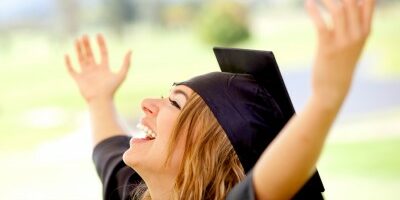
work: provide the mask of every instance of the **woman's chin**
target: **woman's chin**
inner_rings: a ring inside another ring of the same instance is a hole
[[[137,166],[138,161],[136,159],[138,158],[133,151],[132,148],[130,148],[124,152],[122,158],[125,164],[130,167],[133,168],[136,164]]]
[[[122,156],[122,158],[125,164],[130,167],[136,170],[138,168],[139,168],[145,164],[143,163],[148,163],[149,161],[148,157],[148,153],[147,149],[143,149],[133,148],[131,147],[125,151]]]

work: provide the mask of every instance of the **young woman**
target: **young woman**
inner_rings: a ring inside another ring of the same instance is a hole
[[[318,35],[318,48],[313,70],[312,85],[312,93],[303,111],[292,117],[287,124],[283,119],[280,104],[253,74],[244,74],[217,72],[202,75],[176,85],[172,89],[168,98],[142,100],[144,116],[138,126],[147,136],[142,138],[131,138],[119,124],[113,101],[114,94],[125,78],[130,66],[130,51],[126,54],[123,66],[117,74],[109,70],[107,49],[102,35],[97,37],[101,55],[101,62],[95,62],[88,37],[84,36],[76,42],[77,53],[81,71],[77,71],[72,67],[70,58],[66,55],[66,65],[71,76],[77,83],[81,93],[89,107],[93,129],[93,140],[95,145],[93,157],[103,185],[105,199],[265,199],[322,199],[319,176],[315,180],[315,166],[327,134],[349,90],[356,65],[370,31],[374,4],[374,0],[323,0],[324,5],[330,13],[331,23],[325,21],[313,0],[306,0],[306,7],[315,25]],[[270,140],[280,133],[266,149]]]

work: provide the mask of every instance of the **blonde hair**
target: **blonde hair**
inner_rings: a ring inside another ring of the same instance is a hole
[[[217,121],[213,114],[203,100],[198,94],[194,93],[190,98],[182,110],[171,136],[168,155],[167,163],[171,157],[179,137],[186,137],[185,151],[176,181],[170,199],[176,200],[180,199],[207,200],[223,200],[234,185],[244,178],[244,170],[231,144],[224,131]],[[141,197],[142,200],[152,199],[147,191]]]

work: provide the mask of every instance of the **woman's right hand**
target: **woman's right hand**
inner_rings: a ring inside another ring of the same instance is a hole
[[[131,51],[128,51],[125,56],[121,69],[116,73],[112,72],[109,66],[107,49],[104,37],[100,34],[96,37],[100,52],[100,62],[95,61],[91,45],[90,44],[89,37],[85,35],[75,41],[75,46],[80,68],[79,73],[72,65],[70,55],[65,55],[66,66],[70,75],[76,82],[79,88],[81,94],[88,103],[98,99],[103,100],[112,100],[116,91],[125,79],[130,66]]]
[[[323,102],[329,106],[340,106],[347,94],[351,84],[355,68],[359,59],[371,29],[375,0],[322,0],[323,4],[327,9],[332,23],[330,24],[323,18],[320,10],[314,0],[306,0],[306,7],[313,21],[318,33],[318,45],[317,54],[314,65],[312,85],[313,87],[313,95],[319,102]]]
[[[315,0],[307,0],[306,5],[318,32],[318,49],[313,72],[313,95],[307,102],[303,110],[293,116],[262,155],[254,168],[253,175],[254,190],[258,199],[291,199],[304,185],[314,173],[316,163],[319,157],[328,133],[338,113],[340,107],[349,90],[356,65],[360,57],[362,50],[370,32],[375,0],[321,0],[329,11],[333,23],[329,25],[325,22]]]

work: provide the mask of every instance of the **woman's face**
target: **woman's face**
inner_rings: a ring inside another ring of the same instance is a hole
[[[155,139],[131,139],[130,144],[130,148],[124,153],[123,158],[124,162],[129,166],[133,168],[140,173],[152,173],[176,176],[183,157],[186,137],[179,137],[173,152],[167,166],[164,166],[168,153],[170,138],[177,118],[188,99],[193,92],[188,86],[180,85],[172,88],[169,97],[157,99],[144,99],[141,104],[144,115],[139,126],[143,130],[150,129],[149,133],[153,132],[155,135]]]

